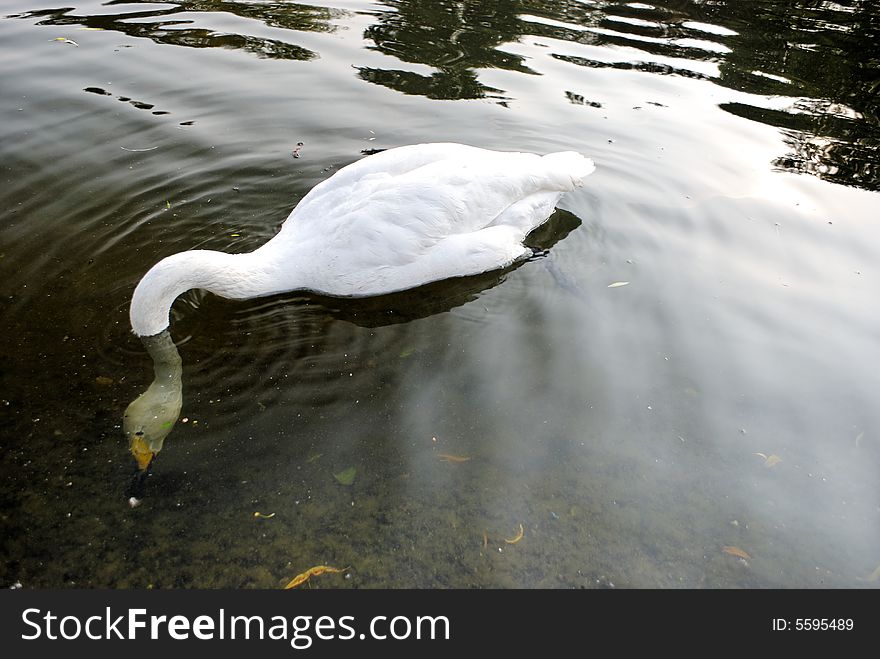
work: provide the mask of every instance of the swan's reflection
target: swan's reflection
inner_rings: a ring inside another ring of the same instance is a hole
[[[183,403],[182,360],[168,329],[157,335],[141,339],[153,362],[154,379],[146,390],[127,406],[123,419],[123,430],[129,442],[129,448],[137,464],[137,469],[126,492],[130,505],[137,506],[144,495],[147,476],[155,459],[179,418]],[[508,273],[522,264],[516,264],[508,268],[473,276],[445,280],[397,293],[377,297],[351,299],[310,296],[329,316],[362,327],[378,327],[417,320],[454,309],[476,299],[483,293],[503,282]],[[525,243],[539,251],[550,249],[581,223],[577,217],[566,211],[557,210],[547,222],[529,235]],[[265,300],[256,299],[245,303],[253,304],[258,315],[265,306]],[[274,296],[274,304],[283,305],[292,298],[290,294]],[[559,281],[560,286],[567,288],[567,283]],[[557,276],[553,269],[548,269],[552,276]],[[294,294],[301,301],[303,293]]]

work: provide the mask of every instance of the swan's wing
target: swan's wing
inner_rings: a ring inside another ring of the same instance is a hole
[[[519,240],[548,217],[560,195],[578,186],[593,169],[592,161],[576,153],[557,153],[542,157],[534,154],[496,152],[455,144],[433,144],[399,148],[380,153],[347,167],[313,189],[293,211],[282,229],[286,239],[311,242],[327,264],[344,260],[348,271],[403,265],[424,256],[432,247],[452,236],[474,233],[491,226],[510,226]]]

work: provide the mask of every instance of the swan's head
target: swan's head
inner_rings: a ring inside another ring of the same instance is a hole
[[[129,405],[123,417],[123,430],[129,441],[129,448],[138,465],[126,491],[130,507],[138,506],[145,493],[146,482],[152,462],[161,449],[165,439],[175,424],[180,412],[182,403],[182,393],[180,387],[170,387],[156,379],[149,388]]]
[[[154,336],[141,338],[153,361],[155,377],[149,387],[128,406],[123,417],[123,430],[129,442],[129,448],[137,464],[137,471],[128,489],[129,503],[134,507],[142,496],[149,468],[157,454],[161,451],[165,439],[171,432],[180,414],[182,403],[182,366],[180,356],[167,330]]]
[[[156,379],[143,394],[130,403],[124,414],[123,421],[123,430],[129,441],[129,447],[140,471],[146,470],[161,449],[164,441],[173,428],[179,416],[182,404],[182,393],[180,387],[170,387]]]

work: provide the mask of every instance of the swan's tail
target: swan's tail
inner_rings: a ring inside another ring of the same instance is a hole
[[[553,153],[543,156],[544,160],[554,169],[558,171],[567,173],[571,178],[574,187],[580,187],[584,184],[584,179],[595,171],[595,164],[591,159],[575,152],[569,151]]]

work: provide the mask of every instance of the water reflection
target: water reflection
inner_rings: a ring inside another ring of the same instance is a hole
[[[730,113],[779,128],[790,150],[771,163],[780,170],[813,175],[844,185],[880,190],[876,159],[880,133],[876,99],[879,62],[863,55],[880,47],[880,16],[868,0],[848,0],[833,3],[816,0],[705,3],[694,0],[650,3],[576,2],[572,0],[439,0],[382,0],[380,12],[372,7],[362,15],[375,15],[375,22],[363,31],[369,47],[403,63],[432,68],[428,73],[399,67],[354,66],[360,79],[409,95],[448,100],[490,98],[504,106],[512,100],[511,92],[480,80],[482,70],[493,69],[540,75],[541,69],[510,45],[540,46],[554,59],[589,68],[629,70],[707,80],[747,96],[719,104]],[[172,3],[109,2],[107,8],[120,7],[119,13],[84,16],[67,9],[38,10],[16,15],[46,25],[76,25],[109,30],[173,45],[236,49],[269,59],[308,60],[320,55],[294,42],[289,32],[331,32],[337,29],[336,21],[350,14],[349,10],[295,3],[179,0]],[[569,44],[581,47],[582,52],[570,52]]]
[[[332,21],[347,15],[347,11],[298,3],[272,2],[245,2],[225,1],[219,4],[208,0],[178,0],[160,3],[141,0],[115,0],[103,6],[120,8],[119,12],[93,15],[78,15],[70,8],[31,11],[17,15],[18,18],[39,18],[38,25],[73,25],[102,30],[114,30],[133,37],[148,38],[159,43],[198,48],[210,47],[243,50],[261,58],[289,60],[308,60],[318,56],[315,52],[286,40],[287,35],[282,39],[253,33],[265,32],[265,27],[298,32],[333,32],[336,28]],[[217,28],[201,27],[200,24],[213,21],[219,24]]]
[[[424,64],[437,70],[429,75],[404,70],[358,67],[359,76],[369,82],[382,85],[403,93],[422,95],[436,99],[473,99],[487,97],[505,99],[502,90],[480,83],[477,73],[478,69],[493,68],[533,73],[524,63],[524,58],[504,51],[500,47],[505,43],[518,40],[522,32],[521,22],[518,17],[520,3],[501,0],[466,2],[451,0],[384,0],[390,10],[379,14],[377,22],[365,30],[364,37],[373,42],[372,48],[406,63]]]
[[[395,11],[384,13],[364,33],[377,50],[405,62],[427,65],[437,70],[429,75],[403,70],[359,67],[361,78],[402,92],[440,99],[496,98],[503,104],[510,100],[509,92],[478,81],[478,70],[489,68],[538,73],[523,56],[504,51],[504,45],[534,37],[544,39],[553,58],[584,67],[630,70],[711,81],[751,96],[746,102],[721,103],[721,107],[734,114],[780,128],[792,151],[775,159],[772,165],[783,170],[820,176],[837,183],[879,189],[876,155],[879,137],[876,104],[877,60],[864,61],[865,43],[878,43],[880,16],[862,0],[840,3],[808,1],[759,2],[760,28],[755,30],[754,3],[719,2],[708,4],[696,2],[635,3],[523,2],[429,2],[390,0],[384,3]],[[590,57],[568,53],[563,44],[590,46]],[[784,108],[766,108],[767,101],[781,95],[789,97]],[[835,31],[834,43],[816,37],[819,29]]]
[[[720,66],[720,84],[774,101],[784,101],[783,108],[767,103],[727,103],[720,107],[737,115],[781,128],[790,152],[776,159],[772,165],[782,170],[815,175],[836,183],[875,190],[880,189],[880,172],[877,168],[877,150],[880,145],[880,118],[877,101],[880,60],[865,57],[866,53],[880,50],[880,18],[875,3],[862,0],[831,2],[812,0],[791,0],[787,2],[719,3],[700,7],[707,21],[733,27],[742,33],[730,40],[732,49]],[[760,31],[755,31],[755,3],[760,17]]]

